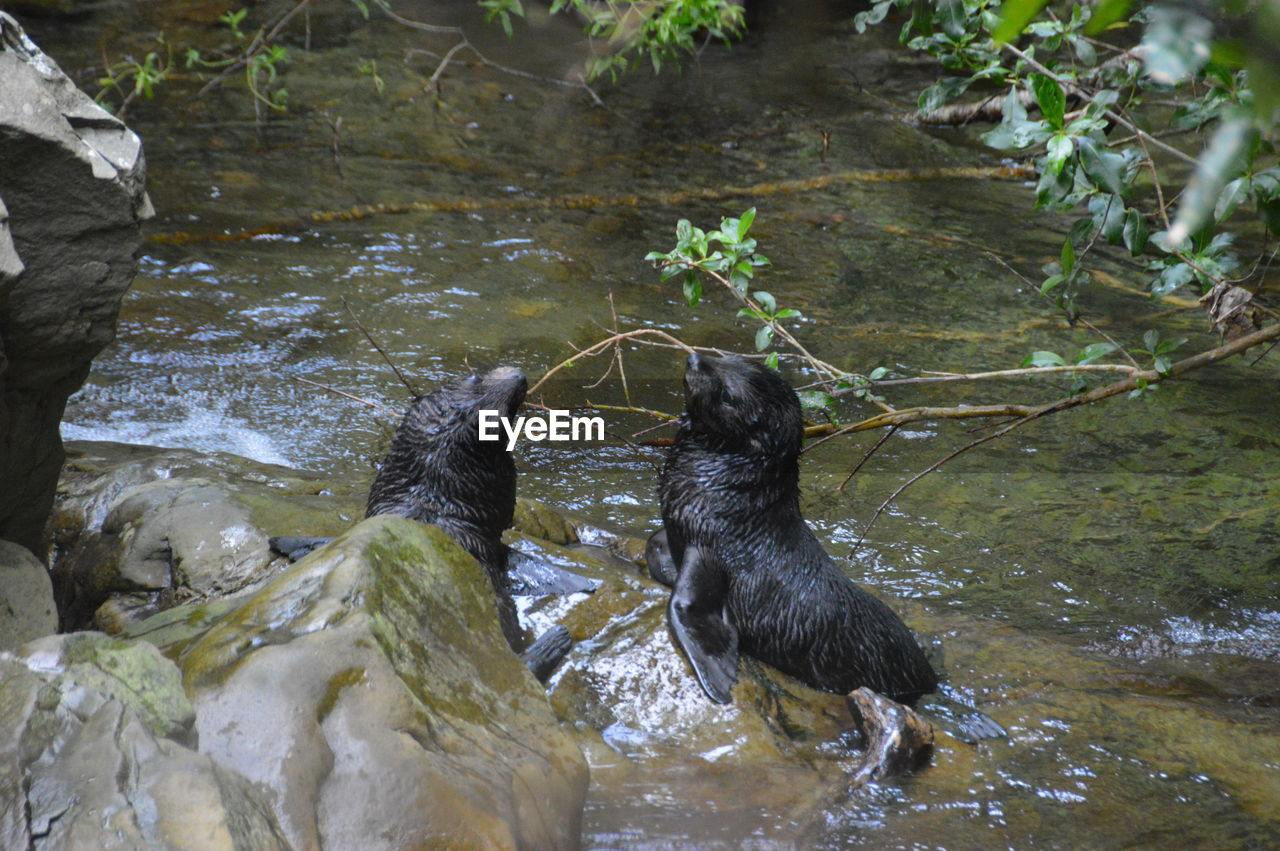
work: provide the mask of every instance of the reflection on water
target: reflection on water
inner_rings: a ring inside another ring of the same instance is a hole
[[[648,250],[670,248],[678,217],[706,226],[755,204],[761,250],[775,262],[763,286],[806,316],[796,333],[821,356],[858,371],[1008,368],[1034,349],[1074,350],[1092,340],[1045,314],[1040,297],[982,250],[996,247],[1029,276],[1057,253],[1064,222],[1031,215],[1031,189],[1015,182],[834,183],[823,189],[722,202],[661,203],[664,193],[808,178],[853,169],[996,164],[996,159],[954,131],[917,129],[899,121],[928,70],[904,64],[889,45],[778,18],[770,31],[727,53],[709,50],[680,76],[632,78],[597,108],[582,94],[459,64],[446,75],[442,99],[424,82],[434,69],[402,65],[405,49],[442,46],[381,22],[353,29],[296,58],[286,74],[294,113],[255,130],[246,98],[225,92],[189,107],[181,96],[141,107],[132,122],[147,141],[156,232],[234,233],[281,221],[290,227],[246,241],[151,245],[123,310],[118,338],[68,408],[65,435],[217,449],[368,481],[396,417],[294,380],[305,377],[398,412],[410,396],[348,317],[343,297],[418,387],[499,362],[536,376],[613,328],[650,323],[695,342],[747,349],[752,334],[714,292],[694,310],[642,260]],[[838,486],[875,437],[828,443],[803,458],[805,514],[857,579],[902,599],[911,625],[941,639],[950,676],[1010,730],[1010,739],[970,748],[945,739],[926,772],[828,805],[816,822],[792,824],[787,813],[738,809],[730,783],[634,770],[625,754],[643,731],[611,728],[595,763],[586,839],[593,847],[841,847],[845,845],[1242,847],[1280,844],[1280,658],[1278,397],[1271,374],[1235,363],[1158,390],[1151,400],[1073,412],[962,457],[907,491],[855,549],[876,506],[906,478],[971,439],[962,426],[924,423],[896,434],[842,492]],[[521,490],[607,529],[641,535],[656,527],[656,453],[610,441],[604,446],[526,444],[520,448]],[[635,405],[678,412],[680,355],[649,349],[627,356],[628,390]],[[1062,387],[1020,384],[904,391],[890,397],[898,406],[1051,399]],[[488,30],[484,50],[547,74],[563,72],[565,35],[533,30],[509,44]],[[1113,336],[1137,341],[1161,306],[1102,288],[1084,299]],[[469,212],[420,212],[310,225],[307,214],[365,204],[463,198],[496,202]],[[548,404],[626,403],[617,381],[586,390],[607,364],[585,360],[548,392]],[[93,19],[36,37],[67,67],[97,61],[101,32]],[[503,199],[638,195],[659,200],[634,207],[502,210]],[[388,83],[382,97],[351,71],[371,55]],[[610,432],[625,435],[652,424],[645,416],[608,413]],[[1194,314],[1170,321],[1199,348],[1212,344]],[[415,12],[438,22],[446,6],[421,3]],[[966,242],[934,242],[902,231],[958,236]],[[1114,273],[1137,281],[1129,261],[1115,257]]]

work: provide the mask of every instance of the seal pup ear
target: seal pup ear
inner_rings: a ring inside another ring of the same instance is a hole
[[[668,607],[669,620],[679,643],[692,664],[701,686],[710,699],[716,703],[727,704],[731,702],[731,689],[736,681],[738,660],[738,633],[727,614],[728,578],[723,568],[712,559],[704,557],[702,550],[695,546],[686,546],[682,565]]]

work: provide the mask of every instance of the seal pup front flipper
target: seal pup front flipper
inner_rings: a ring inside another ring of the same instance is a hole
[[[287,558],[291,562],[296,562],[312,552],[334,540],[334,536],[322,537],[277,536],[269,538],[269,546],[272,551]]]
[[[674,588],[678,578],[678,572],[669,548],[667,531],[665,526],[650,536],[647,542],[645,552],[645,561],[650,577],[664,585]]]
[[[535,596],[564,595],[576,593],[592,593],[600,587],[603,581],[585,577],[555,565],[544,559],[536,557],[508,548],[506,559],[510,593],[521,596]]]
[[[699,682],[710,699],[717,703],[726,704],[731,702],[731,689],[737,678],[738,652],[738,632],[727,615],[728,577],[722,567],[693,546],[686,546],[682,566],[669,602],[668,611],[670,623],[680,645],[693,666]]]

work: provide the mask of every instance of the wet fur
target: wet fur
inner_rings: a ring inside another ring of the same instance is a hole
[[[651,544],[651,574],[660,579],[679,577],[669,611],[684,649],[710,656],[726,655],[725,639],[713,622],[722,616],[737,631],[737,648],[818,689],[843,695],[863,686],[908,704],[937,687],[937,678],[910,631],[889,607],[844,576],[805,523],[799,509],[798,464],[803,425],[800,405],[792,388],[772,370],[742,359],[692,355],[685,374],[686,412],[661,476],[660,491],[664,528]],[[712,659],[711,682],[699,672],[710,697],[725,703],[736,672],[736,652],[729,668],[725,659]],[[699,574],[696,583],[682,575],[692,567]]]
[[[514,462],[503,441],[479,441],[478,431],[479,411],[496,409],[503,417],[514,417],[523,401],[528,383],[516,369],[500,368],[485,374],[454,380],[414,400],[402,420],[370,492],[365,517],[389,513],[440,527],[470,553],[486,571],[494,590],[499,619],[506,640],[516,653],[525,652],[525,662],[541,679],[568,649],[569,636],[560,626],[546,634],[526,652],[528,641],[518,622],[508,567],[511,550],[501,541],[502,532],[511,525],[515,509],[516,473]]]

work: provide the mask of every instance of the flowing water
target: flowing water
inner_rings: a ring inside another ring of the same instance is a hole
[[[437,58],[457,40],[337,12],[313,17],[311,52],[296,43],[284,77],[293,111],[258,123],[242,86],[191,100],[195,85],[173,82],[129,118],[146,143],[156,220],[117,335],[68,409],[64,436],[224,450],[366,482],[396,417],[294,380],[302,377],[398,410],[409,395],[346,313],[344,298],[412,382],[426,387],[478,365],[515,364],[534,377],[616,328],[659,327],[694,343],[749,350],[753,333],[721,291],[689,309],[676,281],[662,283],[644,254],[673,246],[677,218],[707,227],[755,205],[761,250],[774,261],[759,284],[805,315],[795,332],[817,355],[853,370],[978,370],[1008,368],[1038,348],[1068,354],[1098,339],[1055,318],[1028,281],[1057,250],[1069,221],[1032,214],[1032,188],[1016,180],[933,175],[916,181],[871,181],[865,170],[990,168],[1001,163],[966,131],[922,129],[901,120],[932,71],[897,52],[886,33],[858,37],[810,4],[797,4],[730,52],[710,47],[680,75],[639,73],[602,91],[603,109],[583,92],[459,60],[431,84]],[[831,440],[803,456],[806,516],[856,579],[899,597],[914,626],[943,633],[950,675],[1011,731],[1008,739],[975,747],[943,744],[928,770],[832,805],[805,844],[976,847],[1176,845],[1234,847],[1280,845],[1280,454],[1274,364],[1234,361],[1160,388],[1145,401],[1119,399],[1038,422],[959,458],[904,493],[854,549],[877,505],[903,481],[973,438],[962,424],[917,423],[896,433],[842,491],[838,486],[878,435]],[[521,444],[521,490],[600,527],[641,536],[656,526],[656,452],[605,443]],[[768,846],[782,814],[719,821],[714,787],[700,800],[669,800],[643,785],[620,793],[593,789],[584,832],[591,847]],[[31,22],[32,35],[70,72],[89,82],[103,53],[136,48],[161,24],[174,40],[209,37],[210,5],[132,4],[70,23]],[[603,403],[679,411],[682,355],[667,348],[628,352],[626,393],[615,375],[591,390],[608,358],[581,359],[548,388],[553,407]],[[463,4],[417,4],[397,11],[438,23],[461,23],[490,59],[545,75],[565,75],[585,54],[575,27],[535,21],[510,42]],[[1191,338],[1184,352],[1213,346],[1196,312],[1099,285],[1084,297],[1086,314],[1134,348],[1150,326]],[[894,406],[1044,401],[1063,393],[1064,384],[1023,380],[891,392]],[[439,201],[409,211],[313,222],[312,212]],[[627,435],[654,422],[642,414],[604,411],[610,434]],[[1142,281],[1139,266],[1115,254],[1103,268],[1134,286]],[[850,403],[839,415],[852,420],[875,412]]]

